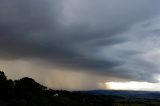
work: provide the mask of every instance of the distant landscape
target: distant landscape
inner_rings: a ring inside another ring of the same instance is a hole
[[[4,72],[0,71],[0,106],[160,106],[160,93],[158,92],[153,92],[133,91],[123,91],[103,90],[83,91],[75,91],[55,90],[50,89],[36,82],[34,79],[26,77],[23,78],[15,81],[7,79]]]
[[[154,100],[160,100],[160,92],[158,91],[131,91],[127,90],[129,91],[125,90],[92,90],[90,91],[84,91],[84,93],[92,94],[97,95],[110,95],[119,96],[130,99],[154,99],[152,100],[156,99]]]

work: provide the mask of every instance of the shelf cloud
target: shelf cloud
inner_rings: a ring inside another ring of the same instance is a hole
[[[106,80],[111,80],[112,78],[125,80],[126,81],[135,81],[158,82],[158,76],[160,73],[160,69],[159,65],[160,61],[160,42],[159,44],[160,36],[160,9],[159,5],[160,1],[158,0],[151,1],[151,0],[103,0],[51,0],[29,0],[25,1],[19,0],[0,0],[0,55],[1,63],[7,68],[8,61],[12,62],[16,61],[27,61],[35,64],[30,66],[29,70],[34,69],[37,67],[40,61],[44,64],[39,66],[44,68],[46,70],[42,71],[36,69],[36,72],[42,75],[38,75],[43,77],[44,73],[51,73],[56,64],[56,68],[63,68],[64,73],[70,73],[69,68],[73,72],[86,74],[86,81],[89,76],[97,76],[97,78],[91,81],[93,82],[92,88],[97,87],[94,83],[98,83],[106,78]],[[34,62],[30,60],[37,60]],[[17,62],[18,65],[22,63]],[[11,68],[10,64],[8,68]],[[13,72],[7,72],[10,74]],[[43,80],[40,77],[39,80]],[[87,81],[87,85],[90,81]],[[25,72],[28,68],[27,66]],[[27,72],[34,73],[29,71]]]

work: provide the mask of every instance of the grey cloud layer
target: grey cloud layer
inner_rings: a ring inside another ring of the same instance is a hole
[[[102,1],[94,0],[44,0],[29,0],[25,1],[19,0],[11,1],[13,0],[0,0],[0,57],[3,59],[12,59],[35,58],[40,58],[43,60],[48,61],[69,67],[75,67],[92,71],[97,74],[107,75],[130,79],[131,80],[135,80],[156,81],[154,75],[159,73],[159,67],[152,60],[150,54],[150,50],[155,49],[156,45],[152,43],[155,39],[151,36],[153,33],[158,40],[159,29],[156,29],[158,25],[149,18],[155,18],[158,13],[160,1],[156,0],[153,1],[149,0],[120,0],[100,0]],[[150,41],[150,46],[144,47],[142,45],[147,45]],[[144,21],[144,25],[140,22],[143,21]],[[150,20],[148,22],[144,20]]]

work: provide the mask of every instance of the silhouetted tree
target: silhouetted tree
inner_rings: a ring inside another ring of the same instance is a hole
[[[35,81],[35,80],[31,78],[26,77],[19,80],[16,80],[15,83],[15,92],[17,96],[23,98],[21,97],[26,98],[28,98],[28,100],[31,96],[36,95],[40,95],[42,91],[46,89],[47,88],[43,86],[36,82]]]
[[[8,99],[12,97],[13,95],[13,85],[14,85],[12,80],[7,80],[7,78],[4,73],[5,72],[0,71],[0,98],[4,99]]]
[[[7,79],[7,77],[6,77],[4,72],[2,71],[0,71],[0,83],[2,81],[6,81]]]

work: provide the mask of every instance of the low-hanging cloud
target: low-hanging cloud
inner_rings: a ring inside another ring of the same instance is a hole
[[[160,67],[157,65],[159,61],[153,61],[154,58],[158,57],[159,49],[158,36],[160,32],[159,29],[159,5],[160,1],[156,0],[153,1],[149,0],[120,0],[99,0],[101,1],[93,0],[29,0],[25,1],[19,0],[0,0],[0,58],[4,60],[30,59],[35,58],[41,59],[51,65],[56,63],[60,67],[73,68],[79,70],[80,68],[84,72],[95,74],[102,76],[110,76],[130,80],[157,82],[155,75],[159,74]]]

